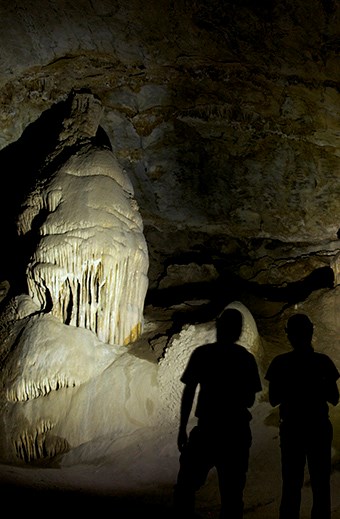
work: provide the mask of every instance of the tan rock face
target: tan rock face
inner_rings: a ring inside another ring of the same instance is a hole
[[[18,12],[13,5],[1,5],[2,32],[1,36],[2,61],[0,65],[0,166],[10,143],[15,144],[24,131],[43,116],[57,111],[73,89],[88,90],[101,101],[100,121],[111,143],[114,156],[131,181],[144,225],[144,232],[149,252],[149,286],[154,289],[172,284],[163,275],[174,264],[178,272],[186,272],[185,264],[207,265],[219,278],[227,270],[244,280],[260,285],[280,287],[306,279],[315,269],[330,266],[337,285],[339,276],[339,145],[338,40],[340,9],[336,2],[305,1],[263,2],[189,2],[151,1],[147,10],[136,0],[128,3],[118,0],[113,8],[110,1],[100,0],[90,7],[81,1],[66,6],[56,2],[53,9],[48,9],[43,1],[25,3]],[[3,169],[15,179],[13,190],[5,193],[10,200],[26,179],[26,170],[22,162]],[[59,187],[49,190],[48,205],[58,204]],[[182,255],[195,252],[196,257],[186,260]],[[187,280],[178,278],[175,285],[185,284]],[[99,118],[95,108],[92,120]],[[5,210],[2,221],[9,215]]]
[[[169,222],[177,228],[182,225],[190,229],[202,228],[211,233],[211,224],[222,233],[240,237],[267,237],[288,241],[318,242],[335,239],[339,225],[338,188],[339,162],[339,140],[338,131],[339,107],[337,85],[336,37],[339,24],[339,8],[336,3],[305,2],[263,3],[259,5],[212,2],[206,5],[187,2],[151,2],[149,10],[141,9],[138,0],[129,3],[117,2],[115,11],[103,0],[90,10],[86,3],[80,2],[67,8],[40,9],[39,2],[26,2],[19,16],[9,6],[3,7],[3,66],[0,72],[2,120],[2,147],[18,138],[22,130],[44,110],[67,95],[72,88],[90,88],[102,101],[104,108],[104,127],[110,137],[116,155],[129,172],[146,223],[167,228]]]

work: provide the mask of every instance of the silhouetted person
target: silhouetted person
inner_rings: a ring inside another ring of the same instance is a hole
[[[298,519],[300,514],[301,492],[304,480],[304,471],[307,460],[313,497],[311,519],[331,519],[331,509],[330,477],[331,473],[331,449],[333,430],[329,417],[329,403],[336,405],[339,400],[337,381],[340,375],[332,360],[325,354],[315,352],[312,346],[313,324],[305,314],[295,314],[289,318],[286,330],[288,338],[292,346],[292,351],[279,355],[272,360],[265,377],[269,382],[269,399],[272,406],[280,405],[280,439],[282,474],[282,492],[279,519]]]
[[[248,466],[249,452],[252,440],[250,425],[251,415],[248,409],[253,406],[256,393],[262,390],[257,364],[254,356],[244,347],[235,343],[241,335],[243,319],[242,313],[235,309],[226,309],[216,321],[216,342],[197,347],[192,353],[181,380],[185,385],[182,397],[180,424],[178,436],[178,446],[180,453],[180,465],[174,495],[174,502],[177,513],[176,517],[193,517],[195,505],[195,493],[205,482],[211,468],[215,466],[218,476],[221,501],[220,518],[239,519],[243,518],[243,494]],[[195,414],[198,419],[197,424],[187,437],[187,426],[192,407],[197,386],[200,386]]]

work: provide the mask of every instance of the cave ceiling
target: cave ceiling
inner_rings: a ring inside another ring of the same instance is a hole
[[[340,6],[335,0],[264,0],[253,2],[249,0],[209,1],[132,0],[66,1],[47,2],[43,0],[7,3],[1,0],[0,123],[0,162],[4,184],[4,199],[13,201],[1,210],[3,233],[8,235],[8,221],[14,216],[28,178],[39,164],[39,158],[57,131],[54,127],[66,101],[72,91],[89,91],[101,101],[103,110],[100,126],[110,143],[113,153],[131,180],[142,217],[150,257],[149,278],[150,290],[198,282],[212,281],[203,297],[220,286],[233,287],[234,278],[263,287],[277,287],[287,292],[270,298],[294,302],[295,289],[305,291],[329,285],[329,267],[333,272],[337,284],[339,273],[340,182],[339,123],[339,50]]]

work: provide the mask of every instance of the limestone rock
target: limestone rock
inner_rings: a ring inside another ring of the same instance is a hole
[[[133,188],[126,174],[121,170],[110,149],[93,146],[86,138],[96,132],[90,126],[98,127],[92,116],[97,110],[98,102],[89,102],[89,95],[78,94],[73,100],[71,114],[65,122],[58,146],[52,156],[47,158],[45,167],[40,173],[36,187],[27,196],[18,219],[18,234],[30,236],[32,252],[27,265],[27,277],[29,293],[42,310],[49,311],[64,323],[89,329],[98,335],[101,341],[113,344],[126,344],[136,339],[142,331],[144,300],[147,288],[148,252],[143,233],[143,225],[133,193]],[[71,153],[76,142],[78,145],[75,152]],[[63,161],[65,153],[68,158]]]

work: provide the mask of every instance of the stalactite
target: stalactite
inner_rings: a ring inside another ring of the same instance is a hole
[[[55,455],[68,450],[69,446],[66,440],[61,438],[53,437],[51,441],[46,442],[46,434],[52,430],[55,424],[48,420],[44,420],[35,425],[35,429],[21,431],[20,435],[12,440],[13,442],[14,450],[17,457],[26,463],[55,456]]]
[[[25,401],[37,398],[41,396],[45,396],[52,391],[64,388],[72,387],[76,387],[76,381],[69,379],[63,375],[56,373],[55,377],[47,379],[48,378],[39,379],[35,381],[29,380],[22,378],[18,384],[6,390],[6,396],[8,401],[15,402]]]

